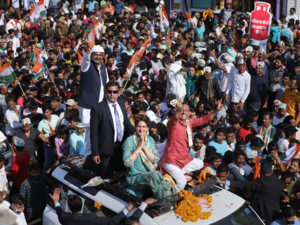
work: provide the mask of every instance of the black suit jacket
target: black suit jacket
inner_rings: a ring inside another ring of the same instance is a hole
[[[57,206],[55,209],[58,216],[59,222],[63,225],[81,225],[85,224],[92,225],[113,225],[118,224],[126,217],[123,211],[111,218],[103,217],[99,217],[94,213],[77,213],[73,214],[71,213],[67,213],[62,210],[61,206]],[[132,216],[137,217],[139,220],[143,213],[143,211],[138,208],[137,209]]]
[[[265,224],[268,225],[274,220],[278,218],[279,213],[280,209],[280,196],[283,190],[283,184],[281,180],[274,176],[267,176],[265,177],[258,178],[253,181],[249,182],[245,181],[231,181],[230,186],[236,188],[245,189],[252,192],[251,199],[251,206],[262,219],[265,220]]]
[[[92,156],[105,155],[112,156],[114,153],[114,132],[115,132],[113,123],[113,119],[106,99],[103,100],[103,101],[93,106],[91,110],[90,132],[91,144]],[[125,129],[122,143],[129,136],[135,132],[135,128],[131,125],[127,117],[127,113],[126,112],[124,103],[119,100],[117,101],[121,109],[123,114],[124,120],[124,127]]]

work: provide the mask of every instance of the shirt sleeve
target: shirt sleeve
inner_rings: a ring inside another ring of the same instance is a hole
[[[247,79],[246,82],[245,92],[244,93],[242,97],[241,102],[245,102],[245,101],[247,98],[250,92],[251,78],[250,74],[246,79]]]
[[[11,128],[13,128],[13,129],[22,127],[22,123],[19,122],[14,120],[12,114],[12,113],[14,113],[9,110],[7,110],[5,114],[7,120]]]
[[[88,55],[84,52],[86,51],[83,51],[83,54],[81,66],[81,70],[82,72],[86,72],[89,68],[90,64],[90,55]]]

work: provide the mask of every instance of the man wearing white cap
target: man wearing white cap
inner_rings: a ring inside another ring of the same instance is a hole
[[[86,47],[83,53],[81,68],[79,96],[78,103],[81,121],[83,126],[86,127],[85,146],[85,157],[91,154],[90,133],[90,111],[92,107],[103,100],[104,96],[104,89],[106,84],[109,80],[107,75],[107,71],[105,65],[101,63],[104,55],[104,50],[101,46],[97,45],[91,48]]]

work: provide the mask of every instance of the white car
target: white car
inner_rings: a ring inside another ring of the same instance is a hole
[[[12,160],[13,158],[11,150],[11,144],[9,144],[9,143],[6,136],[0,131],[0,153],[2,153],[4,155],[5,159],[5,169],[6,171],[10,171],[11,169]]]
[[[205,220],[199,220],[196,222],[190,222],[184,223],[181,219],[175,212],[174,207],[182,198],[177,195],[173,195],[160,200],[148,206],[140,219],[141,225],[171,225],[198,224],[204,225],[208,224],[219,225],[264,225],[262,221],[246,201],[238,196],[215,185],[215,179],[213,176],[211,179],[187,190],[192,190],[194,195],[204,194],[208,194],[213,198],[212,207],[208,210],[212,212],[211,218]],[[61,191],[60,202],[62,209],[67,211],[66,202],[66,197],[68,192],[72,192],[79,195],[84,201],[83,213],[95,213],[94,202],[96,201],[102,204],[100,217],[111,217],[122,211],[128,204],[129,199],[142,203],[143,200],[132,195],[124,190],[124,185],[117,186],[107,183],[102,184],[96,187],[88,187],[81,189],[81,186],[88,182],[93,176],[87,172],[64,161],[62,162],[69,168],[62,168],[58,167],[53,171],[50,183],[49,193],[53,191],[58,186]],[[44,211],[43,220],[43,225],[56,225],[60,224],[52,201],[49,197],[49,201]],[[134,209],[128,215],[133,215]]]

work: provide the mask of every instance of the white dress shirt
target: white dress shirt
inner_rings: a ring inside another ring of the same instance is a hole
[[[232,98],[231,101],[234,102],[245,102],[249,94],[250,90],[251,81],[251,77],[249,73],[246,70],[243,74],[239,74],[237,69],[235,70],[234,70],[231,81],[226,91],[226,94],[229,94],[231,90],[231,94]]]
[[[294,23],[296,24],[296,20],[298,20],[298,16],[294,13],[293,15],[289,14],[286,18],[286,20],[288,23],[290,19],[294,19]]]
[[[9,208],[9,212],[17,217],[17,218],[14,224],[21,225],[27,225],[27,224],[24,213],[23,211],[21,214],[17,214],[13,211],[10,209]]]
[[[114,142],[117,142],[117,129],[116,124],[115,111],[113,105],[115,105],[107,99],[106,100],[108,105],[112,116],[114,127]],[[123,137],[124,135],[124,118],[121,108],[117,102],[115,104],[117,105],[116,107],[119,117],[121,125],[121,128],[123,132]]]

